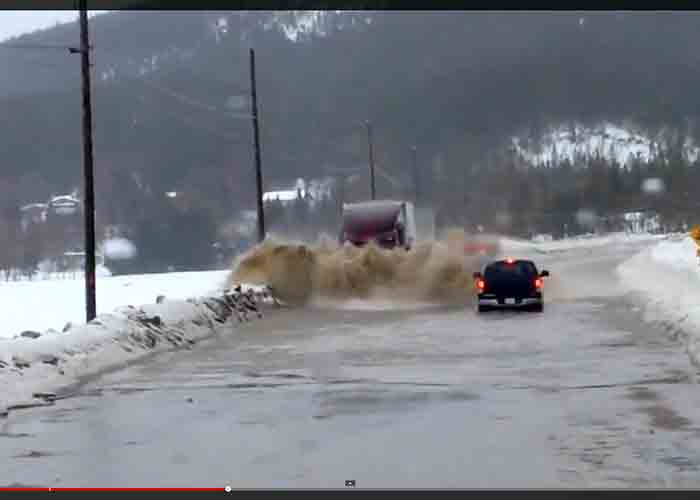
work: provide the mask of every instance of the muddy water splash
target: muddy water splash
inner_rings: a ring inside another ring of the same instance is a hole
[[[328,240],[310,244],[268,240],[255,247],[235,262],[230,278],[230,284],[241,283],[269,284],[281,300],[299,305],[315,298],[346,299],[360,298],[364,299],[387,298],[394,300],[414,300],[445,303],[460,303],[470,300],[473,288],[472,271],[479,267],[476,258],[466,258],[464,254],[465,235],[463,231],[453,230],[447,232],[442,240],[421,242],[409,251],[402,249],[384,249],[372,244],[363,247],[341,246]]]

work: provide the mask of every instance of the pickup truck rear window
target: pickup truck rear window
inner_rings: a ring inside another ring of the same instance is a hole
[[[511,264],[504,262],[499,262],[491,264],[485,269],[485,277],[486,281],[500,278],[511,277],[516,277],[531,278],[537,276],[537,270],[533,263],[525,261],[517,261]]]

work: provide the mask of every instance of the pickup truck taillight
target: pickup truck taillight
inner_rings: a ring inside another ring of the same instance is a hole
[[[485,282],[483,279],[479,279],[476,281],[476,285],[477,289],[482,290],[484,290],[485,286]]]
[[[541,289],[543,285],[543,280],[540,278],[536,278],[534,282],[535,288],[537,289]]]

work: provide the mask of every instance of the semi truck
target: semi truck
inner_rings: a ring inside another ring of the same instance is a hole
[[[409,251],[417,240],[415,210],[413,203],[406,201],[382,200],[360,202],[343,204],[342,223],[339,240],[341,245],[348,243],[358,246],[363,246],[371,241],[384,248],[403,248]]]

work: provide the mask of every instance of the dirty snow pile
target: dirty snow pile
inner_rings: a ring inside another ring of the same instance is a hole
[[[28,332],[27,336],[10,339],[0,339],[0,416],[13,409],[51,403],[58,397],[53,391],[65,391],[84,377],[121,366],[127,363],[154,353],[177,348],[189,348],[198,341],[222,331],[222,326],[230,332],[230,322],[244,322],[262,316],[263,309],[277,303],[267,290],[259,287],[243,287],[197,298],[173,299],[152,297],[150,303],[139,307],[123,306],[110,313],[99,314],[91,323],[74,326],[66,325],[65,331]]]
[[[663,322],[671,329],[675,329],[686,336],[688,356],[693,364],[700,367],[700,291],[700,268],[696,254],[696,245],[690,237],[683,235],[676,235],[641,252],[619,266],[617,270],[624,286],[643,300],[645,320],[653,322]]]

